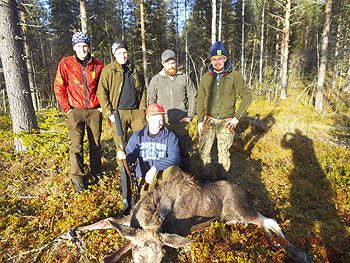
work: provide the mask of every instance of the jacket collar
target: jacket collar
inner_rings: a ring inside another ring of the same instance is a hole
[[[225,63],[225,67],[222,73],[225,75],[226,74],[232,71],[232,66],[231,62],[227,60]],[[213,74],[211,75],[215,75],[218,74],[214,72],[214,69],[212,65],[210,64],[208,68],[209,73]]]
[[[165,71],[164,68],[159,72],[159,75],[164,77],[168,77],[168,76]],[[172,77],[175,77],[179,75],[182,75],[182,72],[178,70],[177,70],[176,74]]]

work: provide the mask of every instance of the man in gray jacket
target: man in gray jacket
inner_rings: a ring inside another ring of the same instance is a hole
[[[188,133],[187,125],[192,119],[195,114],[197,91],[189,77],[185,74],[177,70],[177,62],[175,53],[171,50],[165,50],[161,56],[161,62],[163,69],[156,75],[152,78],[147,95],[147,103],[149,104],[156,103],[164,107],[166,114],[166,124],[169,130],[173,131],[178,136],[181,156],[181,162],[180,167],[186,172],[190,172],[190,163],[189,152],[192,146],[192,141]]]

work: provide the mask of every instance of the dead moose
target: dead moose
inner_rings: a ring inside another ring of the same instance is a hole
[[[196,184],[191,176],[181,173],[177,173],[169,180],[161,184],[136,204],[129,216],[118,219],[114,218],[108,218],[90,225],[73,228],[62,234],[60,238],[68,239],[77,238],[80,232],[91,230],[115,228],[124,237],[130,240],[123,248],[105,257],[102,262],[108,263],[114,262],[130,249],[133,251],[132,256],[135,263],[161,262],[164,255],[163,247],[167,246],[175,248],[181,247],[194,241],[184,237],[194,231],[209,225],[211,221],[219,220],[229,225],[239,223],[252,223],[261,227],[265,232],[268,238],[272,239],[271,231],[281,238],[286,239],[281,229],[275,220],[264,216],[257,212],[242,188],[236,184],[226,181],[222,181],[201,185]],[[305,253],[294,246],[289,242],[285,242],[281,246],[287,254],[296,262],[313,262]]]

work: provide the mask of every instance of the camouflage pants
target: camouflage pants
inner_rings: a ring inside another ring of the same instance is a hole
[[[200,157],[205,168],[211,164],[211,150],[216,138],[217,140],[218,160],[218,164],[222,166],[226,172],[229,172],[230,167],[231,163],[229,151],[233,143],[234,136],[234,132],[225,125],[226,119],[217,119],[209,117],[205,120],[199,141],[199,149]]]

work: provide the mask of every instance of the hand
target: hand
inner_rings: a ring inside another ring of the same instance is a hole
[[[157,171],[155,167],[153,165],[148,172],[146,174],[145,179],[146,183],[151,184],[154,178]]]
[[[115,118],[113,113],[112,115],[108,117],[111,122],[114,123],[115,123]]]
[[[198,125],[198,130],[199,136],[201,134],[203,127],[203,122],[199,122]]]
[[[230,130],[231,128],[232,132],[236,127],[239,122],[240,121],[236,118],[234,116],[231,120],[231,118],[226,121],[225,125],[227,125]]]
[[[67,115],[73,111],[72,109],[69,109],[66,114]]]
[[[187,123],[191,121],[191,119],[187,117],[185,117],[178,122],[186,122]]]
[[[126,154],[123,150],[119,150],[117,154],[117,158],[120,160],[126,159]]]

